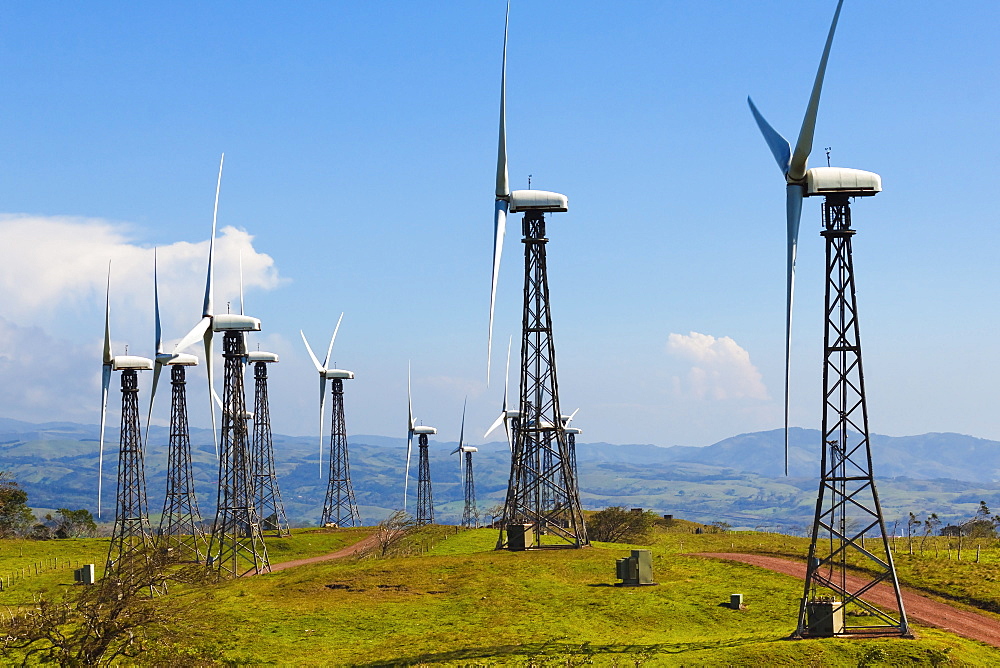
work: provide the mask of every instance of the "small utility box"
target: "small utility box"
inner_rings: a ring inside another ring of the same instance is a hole
[[[82,567],[74,570],[74,580],[79,583],[91,585],[95,583],[95,564],[87,564]]]
[[[616,577],[622,580],[621,584],[616,582],[616,586],[644,586],[658,584],[653,581],[651,550],[632,550],[630,557],[623,558],[616,561]]]
[[[740,610],[744,609],[743,598],[743,594],[731,594],[730,601],[730,608],[736,610]]]
[[[533,524],[517,524],[507,525],[506,529],[507,533],[507,541],[508,549],[514,551],[523,551],[533,546]]]
[[[844,606],[841,601],[834,599],[827,600],[816,600],[807,602],[807,625],[809,635],[816,637],[827,637],[844,634]]]

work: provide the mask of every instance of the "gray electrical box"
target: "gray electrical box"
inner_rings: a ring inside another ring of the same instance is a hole
[[[507,541],[508,549],[514,551],[523,551],[533,546],[533,524],[515,524],[507,525],[506,529],[507,533]]]
[[[74,581],[84,584],[94,584],[96,579],[95,576],[95,568],[94,564],[87,564],[82,567],[74,570]]]
[[[631,556],[616,561],[616,577],[623,581],[616,586],[639,586],[656,584],[653,580],[651,550],[632,550]]]
[[[807,602],[807,622],[808,632],[811,636],[824,637],[839,635],[844,633],[844,606],[842,602],[831,598],[827,600],[816,600]]]

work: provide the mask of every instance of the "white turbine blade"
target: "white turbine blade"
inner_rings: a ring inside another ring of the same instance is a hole
[[[183,337],[174,348],[174,353],[181,352],[192,345],[205,336],[207,331],[211,331],[212,320],[212,316],[205,316],[194,326],[192,330]]]
[[[309,355],[312,360],[317,371],[321,374],[325,371],[325,365],[321,365],[320,363],[314,354],[302,330],[300,330],[300,334],[307,349]]]
[[[111,347],[110,334],[110,287],[111,263],[109,260],[106,300],[106,311],[103,356],[103,365],[110,365],[113,359]]]
[[[406,508],[408,489],[408,474],[410,465],[412,446],[412,438],[413,434],[411,430],[408,434],[406,465],[404,477],[404,490],[403,509],[405,512]]]
[[[484,435],[484,439],[489,437],[489,436],[496,428],[505,423],[506,415],[506,410],[500,414],[500,415],[490,427]]]
[[[221,407],[222,403],[214,389],[213,377],[214,373],[213,338],[213,330],[209,328],[205,331],[203,340],[205,349],[206,369],[209,392],[209,399],[212,427],[213,443],[217,459],[219,455],[217,429],[215,407],[217,401]],[[210,322],[210,318],[206,319]]]
[[[463,410],[461,427],[459,444],[459,448],[462,448],[464,444],[464,425],[466,412],[467,400],[467,396],[463,403]]]
[[[788,474],[788,439],[790,394],[789,390],[792,320],[794,289],[794,278],[797,248],[797,242],[801,213],[802,202],[805,188],[799,185],[788,185],[786,192],[787,245],[787,278],[786,311],[785,373],[784,420],[785,442],[785,473]]]
[[[504,200],[497,200],[495,207],[494,249],[489,317],[488,346],[487,386],[489,386],[492,350],[492,338],[496,295],[499,272],[506,226],[506,216],[508,208],[508,202]]]
[[[326,378],[321,372],[320,376],[319,417],[320,430],[319,443],[319,475],[322,479],[323,470],[322,465],[322,459],[324,439],[324,430],[325,400],[326,396],[325,392],[326,382]]]
[[[780,169],[783,175],[788,172],[791,158],[791,148],[789,142],[772,127],[764,118],[760,113],[750,97],[748,96],[747,100],[754,118]]]
[[[157,261],[156,250],[154,247],[154,302],[155,324],[155,351],[158,355],[163,352],[161,338],[161,328],[158,297],[158,284]]]
[[[843,1],[839,0],[828,35],[807,108],[796,144],[789,165],[788,176],[791,180],[798,181],[804,178],[808,156],[811,152],[822,87],[828,60]]]
[[[342,312],[336,326],[330,342],[324,363],[324,368],[328,367],[332,350],[344,313]]]
[[[500,112],[496,188],[495,192],[497,199],[507,199],[510,194],[507,161],[505,119],[505,89],[506,67],[506,55],[509,19],[509,2],[508,2],[505,20],[505,28],[503,50],[500,107]]]
[[[509,422],[505,420],[504,425],[505,431],[510,452],[513,453],[513,444],[511,438]]]
[[[144,443],[148,444],[148,436],[151,420],[151,415],[153,408],[158,382],[160,377],[163,365],[158,362],[154,362],[154,370],[151,388],[149,406],[147,417],[147,422],[145,432]]]
[[[457,448],[450,453],[448,454],[454,454],[461,451],[462,449],[460,444]]]
[[[206,285],[206,290],[203,308],[203,316],[207,317],[214,314],[213,298],[214,260],[214,246],[217,224],[217,216],[222,174],[223,170],[224,156],[224,152],[220,159],[220,164],[213,213],[212,234],[210,240],[209,256]]]
[[[239,254],[239,278],[240,290],[239,294],[240,300],[240,315],[244,315],[244,297],[243,274],[242,249]]]
[[[568,418],[564,426],[569,426],[569,425],[576,415],[580,409],[578,408],[572,412]]]
[[[508,409],[508,393],[509,379],[510,361],[510,357],[512,342],[512,336],[510,336],[508,346],[506,367],[503,406],[503,410],[505,413]]]
[[[98,490],[98,517],[101,518],[101,503],[102,489],[103,467],[103,453],[106,419],[107,402],[108,398],[110,381],[112,373],[112,365],[109,363],[103,365],[102,382],[102,402],[100,432],[99,459]]]
[[[412,441],[412,433],[415,426],[412,409],[411,385],[410,378],[410,366],[408,362],[408,377],[407,381],[408,399],[408,430],[410,433],[410,437]]]

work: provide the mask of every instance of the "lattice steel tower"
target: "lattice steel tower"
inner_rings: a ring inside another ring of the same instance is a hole
[[[158,548],[174,551],[173,557],[180,561],[202,561],[208,544],[202,528],[202,519],[195,494],[186,397],[186,376],[185,367],[193,363],[183,359],[189,357],[197,362],[196,357],[185,355],[174,355],[182,360],[171,362],[171,407],[166,494],[157,539]]]
[[[227,329],[223,316],[217,315],[213,324],[217,331],[224,331],[223,352],[225,363],[221,447],[217,512],[209,547],[210,565],[223,576],[237,577],[252,571],[258,573],[271,570],[255,505],[250,446],[246,425],[246,413],[244,389],[244,361],[245,357],[243,329]],[[246,316],[228,316],[228,318],[246,318]],[[259,320],[255,327],[259,331]]]
[[[276,536],[290,536],[290,530],[280,494],[274,463],[274,454],[272,433],[269,416],[269,405],[267,389],[267,364],[278,362],[278,356],[273,353],[257,351],[249,353],[247,360],[254,365],[255,391],[254,420],[251,456],[251,474],[254,491],[256,515],[260,519],[262,532],[274,531]]]
[[[498,548],[509,546],[505,530],[508,525],[531,525],[525,527],[533,536],[535,546],[558,547],[578,547],[589,545],[565,431],[560,412],[546,264],[545,218],[542,210],[527,208],[522,225],[525,248],[525,272],[520,377],[519,424],[515,436],[512,458],[512,467]]]
[[[148,566],[151,556],[150,549],[154,544],[148,519],[146,487],[144,475],[144,461],[138,403],[137,369],[151,370],[152,364],[151,360],[145,360],[149,365],[133,365],[122,369],[121,378],[122,405],[117,493],[116,516],[105,571],[106,577],[119,581],[125,581],[138,574],[140,569]]]
[[[360,517],[350,475],[348,443],[344,410],[343,380],[353,377],[353,372],[338,370],[329,370],[328,374],[343,374],[332,378],[332,402],[331,431],[329,449],[329,464],[328,485],[321,520],[322,526],[333,525],[340,527],[360,525]]]
[[[434,511],[429,461],[429,455],[428,432],[420,432],[418,436],[418,479],[416,524],[429,524],[434,522]],[[435,430],[429,433],[436,433]]]
[[[473,466],[473,453],[478,451],[477,447],[467,446],[460,453],[464,460],[463,475],[464,501],[464,506],[461,526],[471,528],[478,526],[479,511],[477,507],[475,489]]]
[[[823,208],[827,276],[826,287],[826,323],[824,340],[822,448],[821,477],[807,565],[807,573],[796,636],[815,634],[815,628],[825,626],[824,615],[835,619],[834,633],[881,633],[910,634],[873,474],[852,253],[851,211],[847,194],[827,195]],[[894,589],[896,608],[886,611],[863,600],[864,593],[884,582]],[[848,568],[853,578],[865,581],[860,585],[848,582]]]

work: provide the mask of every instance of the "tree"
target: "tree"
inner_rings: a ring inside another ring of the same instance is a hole
[[[71,510],[60,507],[54,516],[50,514],[45,515],[46,524],[51,528],[52,534],[55,538],[67,538],[94,537],[97,532],[97,526],[91,513],[85,509]]]
[[[412,516],[402,510],[396,510],[388,517],[377,524],[375,531],[375,535],[378,545],[380,555],[384,557],[413,529],[417,526]]]
[[[936,529],[941,525],[941,521],[935,512],[930,514],[924,522],[924,531],[920,546],[922,553],[924,546],[924,542],[926,541],[927,537],[933,535]]]
[[[587,521],[587,528],[590,539],[603,542],[640,543],[646,539],[657,517],[652,511],[635,511],[619,506],[612,506],[593,514]]]
[[[27,505],[28,494],[19,487],[17,483],[10,478],[8,472],[0,472],[0,538],[6,538],[26,534],[31,528],[35,520],[32,510]]]
[[[913,512],[909,512],[907,522],[907,527],[908,550],[911,556],[913,552],[912,538],[914,530],[919,528],[921,524],[920,520],[916,516]]]
[[[996,528],[1000,525],[1000,516],[992,515],[991,511],[984,501],[980,501],[980,505],[975,514],[971,519],[962,524],[962,534],[966,536],[980,538],[996,538]]]

